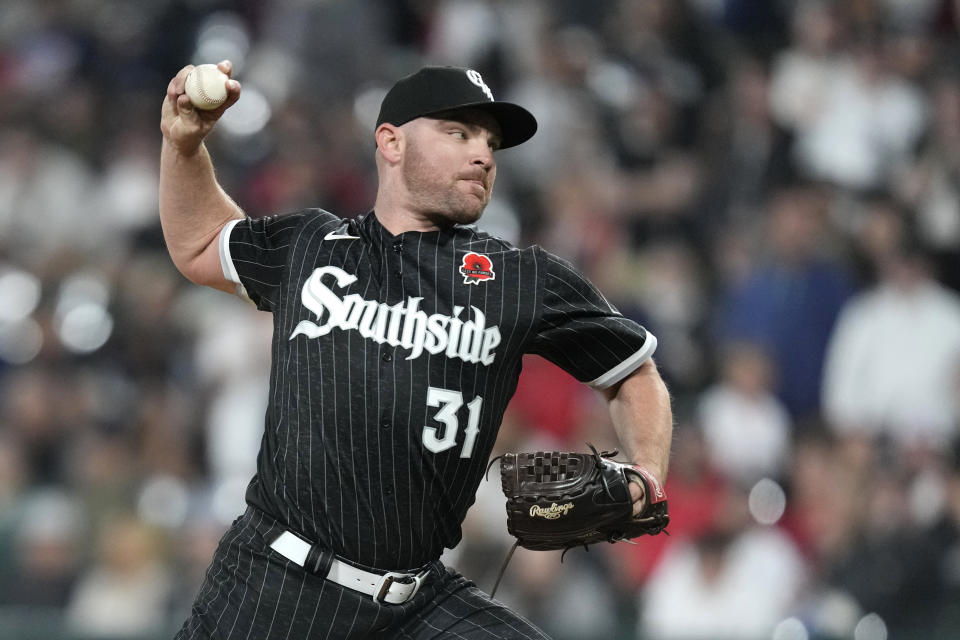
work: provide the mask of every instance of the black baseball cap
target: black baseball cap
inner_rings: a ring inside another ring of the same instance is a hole
[[[518,145],[532,137],[537,129],[537,121],[530,112],[516,104],[496,100],[478,72],[464,68],[431,66],[422,69],[397,81],[383,99],[376,127],[388,123],[399,126],[419,117],[426,117],[458,109],[473,108],[487,112],[497,121],[501,130],[501,149]]]

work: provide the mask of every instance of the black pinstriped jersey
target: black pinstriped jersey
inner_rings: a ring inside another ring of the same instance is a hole
[[[372,213],[348,221],[316,208],[288,215],[231,222],[220,235],[223,274],[260,308],[275,315],[269,402],[256,474],[247,490],[247,500],[310,540],[321,543],[346,558],[381,569],[409,569],[434,559],[461,540],[460,526],[482,477],[506,407],[516,388],[524,352],[540,354],[588,384],[601,388],[615,384],[646,361],[656,348],[656,338],[615,310],[586,278],[565,261],[538,247],[520,249],[471,227],[459,226],[437,231],[391,235]]]

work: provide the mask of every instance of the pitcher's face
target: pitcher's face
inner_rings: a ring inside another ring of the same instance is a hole
[[[499,147],[499,127],[492,117],[480,110],[464,110],[438,118],[419,118],[404,125],[407,141],[403,161],[403,177],[414,208],[440,226],[446,226],[453,223],[470,224],[478,220],[490,199],[496,175],[494,152]]]

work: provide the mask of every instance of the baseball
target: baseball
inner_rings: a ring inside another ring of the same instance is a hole
[[[200,64],[190,71],[185,80],[185,92],[194,106],[202,110],[210,110],[215,109],[223,104],[227,96],[226,83],[229,79],[227,75],[220,71],[215,64]]]

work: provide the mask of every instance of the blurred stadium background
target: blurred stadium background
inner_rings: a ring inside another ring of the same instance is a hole
[[[364,212],[375,192],[371,129],[382,92],[394,79],[426,63],[474,66],[498,95],[530,107],[542,126],[532,143],[501,153],[498,192],[483,226],[515,242],[542,244],[579,264],[626,314],[641,321],[661,339],[657,359],[675,397],[677,425],[670,479],[672,536],[566,554],[517,552],[499,595],[560,640],[946,639],[960,637],[960,296],[960,77],[957,62],[960,3],[955,0],[245,0],[4,0],[0,5],[0,639],[170,639],[187,611],[220,533],[241,509],[243,488],[252,473],[266,395],[270,318],[228,296],[192,286],[176,273],[165,253],[156,208],[160,105],[168,79],[184,64],[232,59],[245,92],[209,141],[221,182],[252,217],[318,205],[347,216]],[[599,398],[542,360],[529,359],[497,449],[612,447],[613,434]],[[509,544],[498,486],[488,481],[466,521],[464,542],[446,558],[489,591]]]

